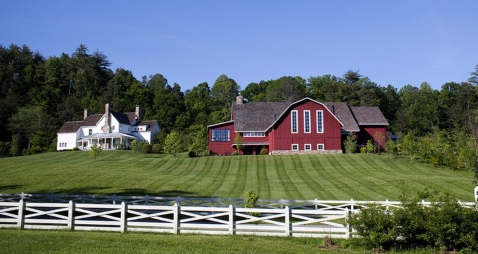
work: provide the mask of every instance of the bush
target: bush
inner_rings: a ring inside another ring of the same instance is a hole
[[[260,152],[260,155],[268,155],[268,149],[266,148],[262,148]]]
[[[236,156],[238,155],[238,152],[237,151],[233,151],[231,154],[231,155]]]
[[[75,147],[71,150],[74,151],[79,151],[79,148],[77,147]]]
[[[154,144],[152,147],[152,151],[155,153],[160,153],[161,151],[161,145],[157,144]]]
[[[195,157],[196,157],[196,153],[193,151],[189,151],[188,155],[190,158]]]
[[[144,154],[151,153],[152,151],[152,145],[146,142],[141,142],[139,145],[139,151]]]

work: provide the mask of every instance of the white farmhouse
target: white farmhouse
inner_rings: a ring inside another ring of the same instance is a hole
[[[92,145],[96,144],[100,146],[104,149],[115,149],[122,144],[128,147],[133,140],[137,140],[151,143],[152,139],[156,132],[161,130],[156,120],[143,121],[141,118],[141,108],[137,104],[135,112],[129,112],[123,113],[113,112],[109,110],[109,104],[105,104],[105,114],[97,114],[89,115],[88,109],[84,109],[84,120],[67,122],[61,127],[57,134],[57,150],[70,150],[76,147],[82,150],[88,150]]]

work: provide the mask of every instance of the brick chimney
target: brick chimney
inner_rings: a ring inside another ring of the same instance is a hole
[[[110,121],[109,116],[110,112],[109,108],[109,104],[108,102],[105,106],[105,125],[102,127],[103,133],[110,133],[110,127],[109,123]]]
[[[135,113],[135,117],[137,121],[137,122],[141,121],[141,109],[139,105],[136,105]]]
[[[237,96],[236,99],[236,103],[239,104],[243,104],[243,97],[241,96]]]
[[[86,119],[89,115],[89,111],[86,107],[84,110],[84,119]]]

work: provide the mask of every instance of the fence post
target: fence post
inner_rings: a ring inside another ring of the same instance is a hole
[[[116,204],[116,194],[113,194],[113,204]]]
[[[20,230],[24,229],[24,219],[25,203],[23,199],[22,198],[19,202],[18,209],[18,219],[17,226]]]
[[[175,203],[173,207],[174,214],[173,217],[173,234],[178,234],[180,231],[180,205],[179,207],[178,203]]]
[[[315,199],[315,210],[319,209],[318,208],[318,201],[316,197]]]
[[[282,210],[283,208],[283,198],[281,198],[280,201],[281,206],[280,206]]]
[[[148,205],[149,200],[149,196],[147,194],[145,197],[145,205]]]
[[[215,197],[211,197],[211,207],[215,207],[214,198]]]
[[[234,219],[235,213],[235,207],[232,205],[230,205],[229,208],[229,234],[231,235],[235,235],[235,231],[236,227]]]
[[[121,205],[121,216],[120,221],[121,219],[120,225],[120,229],[122,233],[126,232],[127,230],[127,204],[124,202],[122,202]]]
[[[285,218],[285,236],[291,236],[291,224],[290,220],[291,216],[291,208],[290,210],[289,206],[286,206],[285,210],[284,208]]]
[[[74,214],[75,210],[75,203],[71,200],[69,201],[68,218],[68,229],[73,231],[75,226],[75,218]]]
[[[352,230],[352,229],[349,223],[349,219],[351,216],[351,209],[350,211],[347,207],[345,210],[345,214],[346,228],[347,231],[345,236],[347,240],[348,238],[349,240]]]
[[[386,209],[388,212],[389,208],[389,201],[390,200],[386,199]]]
[[[475,197],[475,202],[478,203],[478,187],[477,185],[474,189]]]

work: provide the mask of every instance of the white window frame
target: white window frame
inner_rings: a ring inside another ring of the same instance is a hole
[[[299,145],[297,144],[292,144],[291,149],[293,151],[298,151],[299,149]],[[294,149],[295,146],[296,149]]]
[[[291,113],[291,133],[299,133],[298,132],[299,127],[298,124],[299,121],[298,116],[298,111],[296,110],[292,110]],[[295,121],[296,129],[295,129],[296,131],[294,132],[294,116],[293,118],[294,112],[296,117]]]
[[[304,133],[311,133],[311,121],[310,121],[311,119],[310,110],[304,110]],[[308,119],[306,117],[306,113],[308,113]],[[308,127],[308,132],[307,130]],[[308,120],[308,122],[306,121]]]
[[[317,110],[316,112],[316,116],[317,120],[316,118],[317,128],[317,133],[324,133],[324,129],[323,122],[324,124],[323,114],[323,110]],[[318,113],[321,112],[321,118],[320,116],[321,121],[320,122],[320,126],[319,124],[319,120]],[[319,126],[320,128],[321,131],[319,131]]]
[[[311,150],[311,144],[304,144],[304,150],[309,151]],[[307,148],[308,145],[308,150]]]
[[[89,134],[87,135],[92,135],[93,134],[93,130],[91,129],[89,129],[88,132]]]
[[[317,150],[325,150],[325,147],[323,143],[319,143],[321,144],[317,144]],[[319,146],[322,146],[322,149],[319,148]]]

